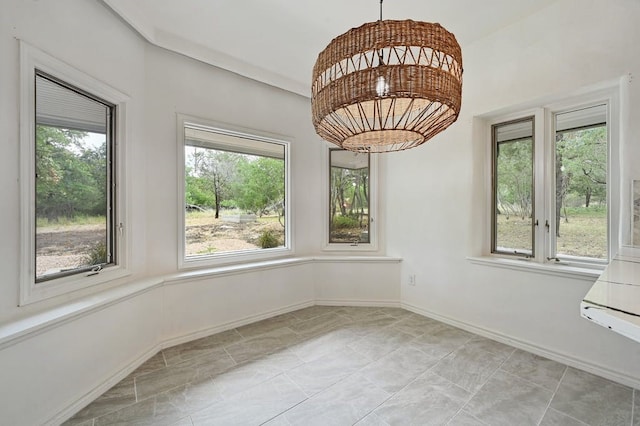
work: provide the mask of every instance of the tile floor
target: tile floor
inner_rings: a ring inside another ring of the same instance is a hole
[[[451,426],[492,425],[522,426],[527,425],[617,425],[640,426],[640,391],[467,332],[401,309],[390,308],[334,307],[315,306],[279,316],[163,350],[68,421],[64,425],[100,426],[105,425],[323,425],[447,425]]]

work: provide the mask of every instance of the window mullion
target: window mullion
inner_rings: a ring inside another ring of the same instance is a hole
[[[554,131],[552,123],[552,113],[546,109],[539,109],[536,113],[536,189],[536,218],[539,224],[536,234],[537,238],[537,247],[536,258],[538,262],[543,263],[547,262],[549,258],[555,256],[553,249],[555,245],[555,216],[554,212],[555,204],[555,181],[554,170],[555,159],[553,137]]]

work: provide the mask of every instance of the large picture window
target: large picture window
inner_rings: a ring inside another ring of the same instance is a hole
[[[540,263],[600,265],[608,261],[616,233],[610,230],[617,228],[617,222],[611,219],[611,172],[609,166],[612,149],[611,104],[609,100],[558,109],[540,110],[534,116],[493,124],[492,130],[492,253],[534,259]]]
[[[287,142],[270,138],[221,129],[196,123],[183,122],[184,154],[184,192],[183,225],[182,258],[185,263],[228,258],[235,255],[260,256],[289,249],[289,221],[287,203]]]

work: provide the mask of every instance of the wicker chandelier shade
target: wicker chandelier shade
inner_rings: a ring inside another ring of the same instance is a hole
[[[463,70],[461,49],[454,35],[438,24],[408,20],[381,20],[352,29],[336,38],[320,53],[313,69],[312,92],[312,117],[316,132],[324,139],[350,151],[363,152],[384,152],[404,150],[421,145],[456,121],[461,107],[462,77]]]

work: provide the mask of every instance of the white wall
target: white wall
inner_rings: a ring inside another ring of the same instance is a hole
[[[582,365],[619,378],[640,382],[640,345],[580,318],[578,305],[594,280],[568,278],[473,265],[465,257],[481,254],[486,214],[486,140],[474,130],[473,117],[543,99],[565,96],[581,89],[633,73],[635,80],[629,85],[624,83],[627,122],[623,127],[622,193],[624,221],[629,221],[629,178],[640,178],[639,148],[640,122],[634,118],[640,116],[640,57],[635,53],[640,42],[640,3],[633,0],[561,0],[534,15],[463,48],[464,69],[463,108],[457,123],[423,147],[389,157],[386,179],[387,207],[387,254],[402,257],[402,302],[418,310],[486,330]],[[417,274],[417,286],[407,286],[409,274]],[[398,214],[397,205],[412,215]]]
[[[277,134],[291,139],[291,165],[295,238],[296,253],[308,253],[318,249],[320,238],[316,224],[321,220],[319,188],[322,163],[316,160],[322,156],[323,143],[316,136],[310,120],[310,107],[308,99],[239,76],[148,44],[145,51],[146,73],[145,77],[146,133],[149,148],[148,152],[147,191],[146,195],[148,264],[149,268],[161,273],[175,270],[177,259],[177,207],[178,203],[176,161],[177,140],[176,125],[176,113],[185,114],[252,130]]]
[[[0,424],[29,425],[63,421],[164,345],[173,344],[315,302],[316,290],[333,302],[343,299],[380,304],[399,304],[399,262],[368,263],[369,267],[337,289],[333,281],[341,278],[346,266],[341,261],[316,264],[311,256],[320,253],[322,241],[322,152],[325,144],[316,136],[311,124],[309,100],[204,64],[147,44],[97,0],[60,0],[55,2],[4,0],[0,7],[0,127],[4,136],[0,158],[0,338]],[[19,95],[19,38],[130,96],[128,175],[132,219],[126,229],[132,240],[132,276],[99,289],[92,288],[24,307],[17,307],[19,268]],[[295,255],[309,257],[283,266],[189,279],[176,279],[177,260],[176,113],[183,113],[263,132],[281,134],[291,139]],[[65,316],[65,320],[15,339],[10,337],[12,330],[27,329],[87,307],[89,314]]]
[[[303,263],[277,268],[161,285],[0,348],[0,414],[8,424],[35,424],[71,413],[74,404],[85,403],[119,374],[123,374],[163,344],[318,300],[338,302],[392,303],[398,296],[398,275],[417,274],[417,286],[409,287],[403,279],[402,302],[417,309],[461,321],[640,380],[639,346],[579,318],[578,303],[592,282],[471,265],[464,257],[477,253],[483,213],[483,141],[474,137],[471,117],[536,99],[566,93],[640,69],[640,59],[633,52],[640,38],[635,24],[640,18],[640,4],[632,0],[562,0],[532,17],[464,49],[466,72],[462,116],[452,128],[423,148],[384,157],[388,172],[382,178],[387,218],[387,253],[407,260],[353,269],[341,262]],[[0,160],[0,327],[32,316],[100,296],[88,291],[17,309],[19,236],[18,143],[18,37],[131,96],[130,174],[133,250],[132,275],[120,289],[149,278],[177,271],[176,112],[292,137],[295,244],[297,255],[316,255],[321,250],[321,142],[311,128],[308,100],[145,44],[96,0],[25,1],[4,0],[0,12],[0,127],[5,135]],[[640,178],[640,171],[633,161],[640,152],[634,141],[640,133],[640,122],[630,119],[625,127],[625,178]],[[628,118],[640,114],[640,90],[632,83],[626,101]]]
[[[27,2],[16,0],[2,1],[0,17],[0,94],[0,128],[3,132],[2,151],[0,158],[0,197],[2,204],[0,217],[0,323],[16,317],[28,315],[52,304],[48,303],[17,309],[20,246],[19,231],[19,130],[19,53],[18,38],[130,96],[129,110],[131,119],[129,130],[133,141],[129,160],[138,166],[132,169],[130,178],[132,191],[138,193],[144,192],[145,160],[143,146],[138,142],[142,140],[143,87],[144,69],[144,43],[121,22],[111,17],[107,9],[98,2],[90,1],[64,0],[57,2]],[[134,199],[131,209],[133,222],[131,232],[133,239],[132,270],[137,277],[145,271],[144,231],[145,204]]]

